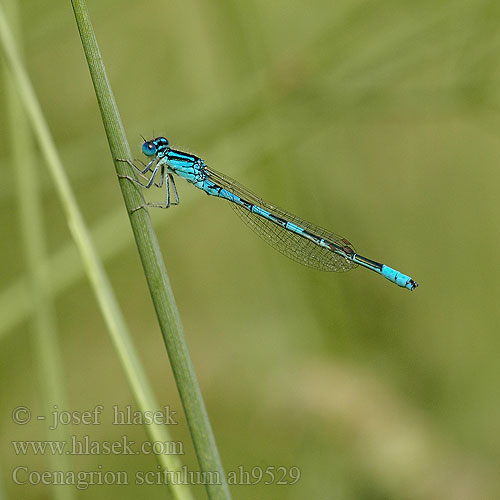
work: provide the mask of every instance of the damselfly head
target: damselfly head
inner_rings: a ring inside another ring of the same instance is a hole
[[[144,155],[149,156],[153,156],[157,151],[157,147],[154,140],[152,141],[147,141],[143,143],[142,147],[142,151]]]
[[[166,138],[162,137],[158,137],[149,141],[145,141],[143,144],[142,149],[143,154],[147,156],[152,156],[161,151],[169,148],[169,142]]]

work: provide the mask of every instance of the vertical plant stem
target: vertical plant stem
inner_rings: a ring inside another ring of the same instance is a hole
[[[189,354],[180,318],[156,236],[153,230],[148,211],[144,209],[133,212],[130,216],[131,224],[155,309],[184,409],[200,467],[202,472],[217,474],[221,483],[205,485],[210,499],[229,499],[230,495],[224,472],[197,379]],[[113,159],[131,157],[120,118],[93,30],[84,0],[72,0],[75,16],[96,94]],[[122,178],[121,185],[125,204],[129,212],[143,203],[142,196],[139,196],[138,191],[128,180]],[[115,162],[116,169],[119,174],[134,175],[128,165]]]
[[[30,81],[21,63],[19,55],[1,5],[0,6],[0,45],[3,50],[8,68],[10,69],[23,105],[41,149],[64,209],[72,236],[77,246],[103,315],[111,337],[139,407],[144,412],[157,410],[159,407],[138,357],[117,301],[92,242],[73,194],[57,151],[39,104]],[[171,441],[165,425],[145,425],[151,441]],[[164,468],[174,471],[181,471],[181,463],[175,455],[160,454],[156,457]],[[188,485],[169,483],[173,495],[179,500],[192,500]]]

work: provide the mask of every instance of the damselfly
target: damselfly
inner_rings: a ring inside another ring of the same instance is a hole
[[[353,246],[347,239],[301,219],[271,203],[265,201],[228,176],[220,173],[207,166],[202,159],[191,154],[171,149],[168,139],[161,136],[143,143],[142,153],[152,159],[146,164],[142,164],[142,168],[135,165],[130,159],[119,159],[135,168],[147,182],[145,184],[129,176],[122,176],[146,188],[166,186],[166,201],[161,203],[147,203],[134,210],[149,206],[167,208],[172,204],[179,204],[179,199],[173,175],[175,173],[206,193],[227,200],[239,216],[258,234],[268,243],[288,257],[304,265],[324,271],[344,272],[352,269],[359,265],[378,273],[399,286],[413,290],[419,285],[413,279],[390,267],[357,254]],[[175,200],[171,202],[171,190]]]

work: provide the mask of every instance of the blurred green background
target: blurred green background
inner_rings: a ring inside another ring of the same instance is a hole
[[[421,286],[412,294],[363,269],[344,274],[319,273],[289,261],[258,238],[221,202],[177,181],[182,206],[152,213],[193,359],[226,471],[271,466],[299,467],[302,478],[293,486],[263,485],[231,487],[234,499],[500,499],[500,388],[498,311],[500,270],[496,252],[498,248],[500,85],[500,4],[494,1],[314,0],[309,2],[205,0],[163,1],[89,0],[88,4],[107,70],[134,154],[140,155],[141,136],[165,135],[176,148],[190,151],[267,199],[350,239],[360,253],[410,274]],[[169,431],[185,445],[184,463],[195,470],[195,457],[121,197],[69,1],[22,0],[23,42],[28,69],[79,201],[133,333],[134,340],[161,403],[179,411],[179,425]],[[57,197],[40,158],[39,174],[61,345],[70,411],[105,406],[104,424],[87,429],[69,425],[68,433],[99,439],[147,439],[142,426],[120,427],[109,425],[112,405],[135,404],[73,244]],[[11,439],[52,439],[43,422],[18,427],[12,422],[11,409],[23,404],[39,415],[42,405],[18,207],[12,187],[9,143],[0,140],[2,256],[0,301],[2,476],[7,498],[52,499],[50,486],[16,486],[11,479],[12,469],[22,463],[35,470],[50,470],[47,456],[15,456]],[[154,456],[72,456],[74,470],[157,470]],[[96,486],[77,492],[78,498],[169,498],[165,486]],[[0,120],[1,137],[9,137],[6,120]],[[205,498],[204,487],[194,487],[195,498]],[[164,193],[157,191],[149,199],[162,200]]]

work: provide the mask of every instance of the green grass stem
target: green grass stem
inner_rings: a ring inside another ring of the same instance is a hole
[[[196,376],[187,347],[179,314],[156,236],[154,232],[149,214],[146,209],[130,212],[144,202],[142,195],[134,184],[124,178],[120,182],[126,207],[128,211],[138,250],[174,375],[183,406],[201,471],[218,475],[221,483],[205,485],[210,499],[228,499],[230,495],[222,465]],[[84,0],[72,0],[75,16],[98,102],[112,157],[117,158],[131,158],[130,151],[118,111],[86,6]],[[119,175],[134,175],[131,168],[125,164],[115,161],[116,170]]]
[[[159,407],[133,344],[127,327],[113,291],[96,252],[68,181],[62,164],[31,83],[21,62],[20,56],[3,10],[0,5],[0,40],[7,65],[10,69],[26,113],[34,132],[63,206],[71,232],[79,251],[112,339],[139,407],[143,411],[156,411]],[[146,430],[151,441],[172,441],[164,425],[147,425]],[[182,465],[175,455],[156,455],[161,465],[169,470],[181,470]],[[170,489],[177,500],[191,500],[192,496],[187,485],[179,484],[171,484]]]

